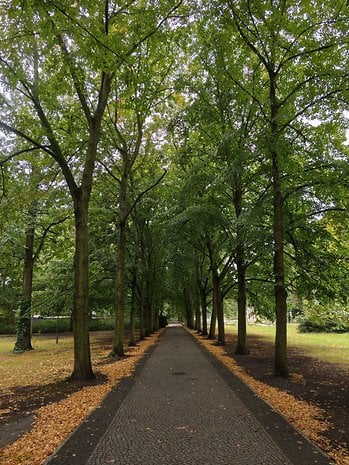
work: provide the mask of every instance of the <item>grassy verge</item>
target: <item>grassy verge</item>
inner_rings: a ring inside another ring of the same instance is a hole
[[[342,364],[349,369],[349,333],[300,333],[297,328],[299,326],[294,324],[288,324],[288,345],[302,350],[308,355],[324,361],[335,363]],[[275,336],[275,326],[249,325],[247,329],[248,334],[268,340],[273,341]],[[237,335],[237,327],[229,324],[226,329],[229,334]]]
[[[15,336],[0,336],[0,375],[2,391],[13,386],[18,386],[43,385],[60,381],[68,377],[71,373],[73,369],[73,339],[72,335],[60,335],[58,344],[56,342],[55,335],[33,335],[32,344],[35,350],[20,354],[16,354],[12,353],[15,341]],[[108,355],[108,350],[104,344],[100,344],[101,335],[98,333],[92,333],[91,338],[91,346],[92,358],[96,361],[100,361],[101,358]]]

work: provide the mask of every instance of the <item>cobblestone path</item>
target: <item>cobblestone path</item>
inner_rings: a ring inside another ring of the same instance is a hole
[[[84,434],[75,445],[75,453],[62,450],[50,464],[69,465],[81,464],[94,465],[166,465],[326,465],[330,463],[322,454],[300,435],[284,420],[273,412],[244,385],[209,356],[181,326],[168,328],[144,366],[135,378],[132,386],[114,412],[110,416],[107,426],[94,445],[89,457],[79,459],[79,447],[83,449],[82,439],[90,433],[91,437],[96,435],[96,430],[88,426]]]

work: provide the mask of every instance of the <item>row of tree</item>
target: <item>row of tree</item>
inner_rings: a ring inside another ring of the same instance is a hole
[[[0,12],[6,31],[1,40],[1,175],[1,307],[12,315],[24,264],[16,350],[30,349],[30,323],[34,275],[34,304],[43,311],[58,314],[72,311],[74,335],[74,379],[93,378],[89,342],[89,319],[93,310],[101,314],[115,311],[115,329],[112,356],[124,355],[125,310],[129,314],[130,342],[135,343],[135,326],[137,320],[141,339],[159,327],[159,315],[167,308],[183,310],[188,325],[211,337],[225,344],[224,299],[235,298],[238,310],[238,354],[248,354],[246,339],[246,305],[276,321],[275,374],[287,377],[287,305],[292,301],[301,306],[301,300],[346,302],[348,281],[348,153],[345,139],[348,84],[347,3],[330,0],[326,6],[307,1],[160,1],[105,2],[46,0],[38,2],[3,2]]]

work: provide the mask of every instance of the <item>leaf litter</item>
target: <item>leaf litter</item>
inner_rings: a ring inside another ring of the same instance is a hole
[[[34,411],[35,419],[32,429],[23,435],[19,439],[0,450],[0,465],[41,465],[91,412],[98,407],[104,398],[121,379],[132,375],[136,364],[157,340],[161,331],[141,342],[138,346],[126,349],[126,357],[112,362],[106,358],[111,349],[99,347],[98,356],[93,358],[94,365],[98,367],[99,375],[104,382],[93,382],[89,385],[82,386],[81,382],[70,392],[60,400],[47,403]],[[60,380],[71,373],[71,367],[55,360],[55,366],[53,370],[46,367],[54,362],[49,358],[40,366],[32,366],[41,383],[49,385],[56,380]],[[71,386],[75,382],[66,382],[61,388],[64,394],[67,387]],[[9,408],[0,409],[0,414],[8,413]],[[22,354],[30,359],[30,353]]]
[[[197,340],[247,385],[271,407],[288,419],[288,421],[313,442],[329,456],[338,465],[349,465],[349,452],[346,448],[339,446],[334,446],[324,433],[330,429],[332,425],[326,418],[326,412],[317,405],[296,398],[291,394],[254,378],[232,357],[227,355],[226,346],[215,345],[212,341],[199,335],[196,331],[189,330],[193,337]],[[304,380],[302,375],[296,373],[291,375],[292,381],[297,383],[304,384]]]

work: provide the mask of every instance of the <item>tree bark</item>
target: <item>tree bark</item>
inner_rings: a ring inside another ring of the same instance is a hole
[[[202,334],[203,336],[207,336],[208,334],[207,321],[207,305],[206,292],[204,287],[200,284],[199,283],[200,296],[200,300],[202,316]]]
[[[199,286],[198,282],[196,287],[195,304],[195,330],[198,332],[202,333],[202,317],[200,303],[200,293]]]
[[[234,354],[245,355],[249,353],[247,346],[246,316],[246,292],[245,259],[244,260],[245,254],[244,245],[238,241],[238,244],[236,248],[236,263],[237,267],[238,287],[238,294],[237,298],[238,308],[238,340],[236,349]]]
[[[237,227],[236,234],[237,238],[236,251],[236,260],[238,284],[238,293],[237,297],[238,309],[238,339],[235,354],[244,355],[248,354],[247,343],[246,320],[246,283],[245,260],[244,232],[240,223],[242,211],[243,194],[242,191],[240,174],[238,175],[235,181],[234,194],[234,205],[237,222]]]
[[[284,235],[283,212],[283,199],[281,189],[281,178],[279,170],[277,157],[273,155],[273,180],[274,214],[274,277],[275,281],[274,290],[275,302],[276,324],[275,347],[275,361],[274,370],[276,376],[285,377],[289,375],[287,359],[287,293],[285,284],[284,263]]]
[[[125,302],[125,284],[126,268],[125,264],[126,260],[126,217],[127,207],[126,203],[127,197],[127,176],[123,174],[120,185],[119,204],[119,231],[118,244],[117,265],[115,285],[115,325],[113,345],[111,356],[120,357],[124,356],[124,324]]]
[[[32,291],[34,256],[34,238],[35,230],[33,225],[30,225],[26,231],[25,251],[24,264],[22,289],[21,298],[19,305],[19,315],[17,329],[17,337],[14,349],[15,352],[25,352],[33,349],[31,342],[31,311]]]
[[[284,226],[283,211],[282,176],[279,164],[278,141],[278,105],[276,93],[276,73],[269,71],[270,86],[271,130],[271,138],[270,142],[272,165],[273,201],[273,209],[274,213],[273,226],[274,252],[274,291],[276,322],[275,351],[274,372],[276,376],[285,377],[289,375],[287,359],[287,294],[285,282],[284,249]]]
[[[71,379],[81,380],[94,379],[95,377],[92,368],[90,351],[89,330],[88,297],[89,282],[88,263],[89,259],[88,250],[88,200],[89,196],[83,196],[80,189],[74,200],[75,238],[74,276],[73,324],[74,342],[74,367]]]
[[[129,347],[130,346],[134,346],[136,345],[135,324],[136,310],[137,302],[137,269],[135,268],[132,272],[131,293],[131,301],[130,322]]]
[[[186,318],[186,322],[187,326],[191,329],[194,329],[194,318],[193,311],[192,296],[189,288],[185,288],[184,291],[185,310]]]
[[[224,313],[223,303],[223,299],[220,286],[220,281],[218,272],[217,268],[213,265],[212,270],[213,297],[213,308],[215,308],[215,312],[217,316],[218,328],[218,335],[217,344],[222,345],[226,345],[225,336]]]
[[[216,307],[214,304],[212,307],[212,311],[211,315],[209,332],[208,337],[208,339],[215,339],[216,337],[216,328],[217,318]]]
[[[139,312],[139,321],[140,341],[144,340],[145,338],[145,332],[144,303],[144,282],[143,277],[139,283],[140,287],[140,293]]]

